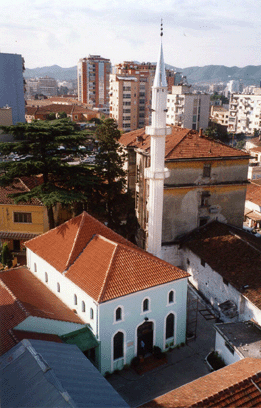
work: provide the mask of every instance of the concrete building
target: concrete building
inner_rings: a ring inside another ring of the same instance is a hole
[[[191,85],[181,85],[179,86],[173,86],[171,94],[168,95],[167,102],[167,110],[168,108],[166,123],[170,125],[180,126],[186,128],[197,130],[201,128],[204,130],[208,127],[209,116],[210,102],[210,95],[206,94],[193,93]]]
[[[38,85],[39,93],[44,95],[48,97],[55,96],[57,95],[57,81],[53,78],[51,78],[47,76],[41,78],[39,78],[38,83]]]
[[[109,59],[105,59],[98,55],[89,55],[89,57],[80,59],[77,65],[78,96],[78,100],[83,103],[87,103],[93,107],[97,107],[109,104],[109,77],[111,69],[111,64]]]
[[[24,86],[23,72],[24,70],[24,61],[21,55],[15,54],[0,53],[0,107],[3,107],[7,105],[12,108],[12,124],[16,124],[18,122],[25,122],[25,109]]]
[[[229,118],[229,110],[227,109],[223,106],[213,106],[212,104],[210,114],[210,119],[211,121],[223,126],[228,126]]]
[[[39,90],[39,80],[36,78],[28,78],[30,79],[26,79],[25,87],[26,91],[25,96],[26,99],[34,99],[34,97],[35,95],[40,93]]]
[[[254,94],[232,94],[230,98],[229,111],[229,120],[228,131],[235,133],[240,133],[253,134],[257,131],[261,131],[261,88],[255,88]]]
[[[249,155],[244,152],[230,147],[222,143],[207,137],[197,131],[171,126],[171,134],[166,136],[165,149],[165,165],[170,172],[170,176],[164,180],[163,220],[162,233],[162,258],[172,263],[169,258],[165,258],[168,246],[180,236],[187,233],[197,227],[216,219],[241,227],[243,224]],[[122,135],[119,141],[126,149],[128,153],[128,160],[126,164],[128,187],[135,197],[136,213],[140,227],[137,238],[138,245],[147,249],[148,219],[148,207],[149,185],[144,169],[150,165],[151,145],[150,138],[143,128],[126,134]]]

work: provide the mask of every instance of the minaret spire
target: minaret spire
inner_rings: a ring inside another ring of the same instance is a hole
[[[151,253],[159,257],[160,255],[162,240],[162,226],[163,204],[163,200],[164,178],[169,177],[169,171],[164,167],[165,161],[165,139],[166,135],[171,133],[171,128],[166,127],[167,87],[162,41],[163,31],[163,24],[161,19],[161,29],[160,34],[161,40],[159,53],[154,80],[152,88],[152,117],[151,126],[146,127],[146,134],[151,135],[151,146],[150,150],[151,162],[150,168],[147,168],[145,172],[145,177],[149,179],[149,200],[148,207],[149,211],[148,232],[148,239],[147,250]]]

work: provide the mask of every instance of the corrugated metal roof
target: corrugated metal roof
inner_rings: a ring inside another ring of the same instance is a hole
[[[23,340],[0,358],[0,378],[1,408],[30,407],[80,407],[84,408],[91,407],[128,407],[127,404],[76,346],[37,340]]]

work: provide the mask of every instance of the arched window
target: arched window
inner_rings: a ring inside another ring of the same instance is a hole
[[[60,284],[61,283],[57,282],[57,292],[60,292]]]
[[[150,310],[149,309],[149,300],[147,297],[145,300],[144,298],[143,305],[143,312]]]
[[[94,312],[92,307],[90,310],[90,319],[93,319],[94,317]]]
[[[38,264],[34,263],[34,272],[37,272],[37,265]]]
[[[115,316],[115,320],[118,321],[122,320],[122,308],[120,307],[119,306],[116,310]]]
[[[86,310],[85,303],[86,302],[82,301],[82,312],[85,312]]]
[[[77,305],[77,296],[78,295],[74,294],[74,305]]]
[[[122,332],[117,332],[114,337],[113,340],[113,359],[115,360],[120,358],[123,357],[123,350],[124,336]]]
[[[169,293],[168,297],[168,301],[169,303],[173,303],[174,301],[174,292],[172,289]]]
[[[166,321],[166,339],[173,337],[174,337],[174,315],[175,314],[171,313],[167,316]]]
[[[48,283],[48,275],[46,271],[45,274],[45,282]]]

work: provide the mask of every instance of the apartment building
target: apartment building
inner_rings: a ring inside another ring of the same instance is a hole
[[[55,96],[57,95],[57,90],[58,88],[56,79],[46,76],[38,79],[38,85],[39,93],[44,95],[48,97]]]
[[[209,116],[210,98],[210,94],[194,93],[191,85],[178,85],[172,87],[172,93],[168,95],[167,102],[167,109],[168,109],[166,122],[170,125],[181,126],[179,127],[197,130],[201,128],[204,130],[208,127]]]
[[[89,104],[93,107],[97,107],[107,105],[109,102],[109,77],[111,70],[111,65],[110,60],[104,58],[99,55],[89,55],[88,58],[84,58],[80,59],[77,65],[78,96],[78,99],[80,102]]]
[[[229,118],[228,131],[235,133],[242,133],[253,134],[257,131],[261,131],[261,88],[256,88],[253,90],[254,94],[232,94],[230,98],[229,111]]]
[[[24,81],[23,77],[24,65],[24,61],[21,55],[15,54],[0,53],[0,107],[3,107],[7,105],[12,108],[12,121],[14,125],[18,122],[25,122],[25,110],[24,87]]]
[[[224,126],[228,126],[229,116],[229,110],[225,108],[227,107],[221,106],[213,106],[213,105],[211,106],[210,117],[211,121],[221,125]]]

